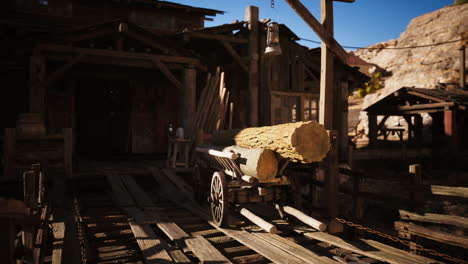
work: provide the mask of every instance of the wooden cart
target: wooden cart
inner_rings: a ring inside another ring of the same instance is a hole
[[[212,216],[215,223],[220,226],[226,221],[229,209],[237,205],[244,203],[275,202],[282,204],[286,202],[288,189],[290,185],[290,180],[281,174],[290,161],[286,159],[280,161],[278,173],[273,180],[266,182],[260,182],[255,178],[251,176],[243,174],[240,168],[239,163],[238,155],[232,152],[223,151],[207,148],[197,147],[196,151],[201,153],[202,159],[207,166],[214,170],[211,180],[209,200]]]

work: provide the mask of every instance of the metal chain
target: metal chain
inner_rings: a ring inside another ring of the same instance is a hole
[[[270,7],[273,8],[275,7],[275,3],[274,0],[271,0],[271,4]]]
[[[390,240],[396,242],[398,242],[408,247],[411,247],[418,251],[424,251],[432,255],[437,256],[456,263],[468,263],[463,260],[458,259],[442,253],[440,253],[432,249],[427,249],[422,246],[411,241],[405,240],[374,230],[368,227],[365,227],[359,224],[356,224],[350,221],[340,218],[336,218],[336,220],[342,223],[347,225],[379,236]]]
[[[74,197],[74,205],[75,217],[75,221],[77,224],[78,235],[80,246],[81,263],[83,264],[87,264],[88,263],[87,259],[87,255],[85,243],[85,237],[83,229],[83,224],[79,208],[78,200],[77,197]]]

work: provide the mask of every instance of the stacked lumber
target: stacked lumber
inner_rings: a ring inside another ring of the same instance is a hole
[[[212,133],[212,132],[220,129],[225,126],[225,119],[227,111],[233,111],[231,106],[228,110],[229,102],[229,92],[225,86],[224,77],[224,72],[220,72],[220,68],[218,68],[215,74],[208,73],[207,81],[205,86],[202,91],[196,110],[194,121],[191,130],[193,135],[193,139],[197,142],[197,137],[198,131],[203,131],[203,133]]]

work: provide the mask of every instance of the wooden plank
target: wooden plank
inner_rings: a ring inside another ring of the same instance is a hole
[[[231,237],[255,251],[267,258],[275,263],[288,263],[292,264],[297,263],[303,263],[303,260],[297,257],[291,252],[287,252],[277,247],[265,244],[263,240],[247,232],[238,230],[228,229],[218,227],[211,219],[211,217],[204,208],[202,208],[194,202],[179,195],[176,197],[172,195],[175,193],[175,188],[170,185],[164,174],[159,173],[157,168],[150,168],[155,179],[162,185],[164,185],[169,198],[179,203],[192,213],[208,221],[208,223],[219,231]]]
[[[200,236],[190,237],[192,238],[185,239],[185,242],[190,249],[197,257],[202,263],[214,263],[225,264],[232,263],[224,256],[212,245],[211,245],[209,241],[204,238]]]
[[[142,252],[145,259],[145,263],[150,264],[173,263],[172,258],[166,250],[166,246],[156,235],[149,225],[146,224],[140,225],[132,221],[129,222],[132,231]]]
[[[324,42],[328,48],[332,51],[346,64],[348,54],[341,46],[333,37],[333,34],[330,34],[326,27],[322,26],[320,23],[307,9],[299,0],[285,0],[298,14],[320,38]]]
[[[226,41],[233,43],[239,43],[244,44],[248,43],[248,39],[239,37],[222,35],[211,34],[196,32],[186,32],[184,34],[194,38],[209,39],[217,40]]]
[[[173,83],[175,87],[176,87],[181,91],[183,91],[184,87],[183,85],[172,73],[158,58],[152,58],[151,60],[156,67]]]
[[[41,223],[41,227],[36,231],[35,245],[33,253],[34,264],[39,264],[43,263],[44,259],[44,255],[45,247],[47,243],[48,239],[48,220],[49,216],[48,211],[48,207],[46,206],[42,208],[41,209],[41,215],[40,219]]]
[[[112,189],[114,195],[113,195],[116,202],[120,207],[127,207],[134,206],[135,202],[126,189],[124,185],[120,179],[119,175],[116,173],[111,172],[107,172],[106,175],[107,180],[109,183]]]
[[[54,222],[52,223],[53,239],[52,263],[53,264],[58,264],[62,263],[62,252],[64,248],[65,226],[65,224],[62,217],[57,217],[54,215]]]
[[[150,55],[145,53],[129,52],[87,48],[70,47],[70,46],[50,44],[40,44],[37,48],[41,51],[55,53],[65,53],[80,54],[92,56],[98,56],[119,58],[126,59],[138,59],[143,60],[150,61],[154,58],[162,62],[176,63],[185,64],[198,65],[200,64],[199,60],[195,58],[178,56],[160,55]]]
[[[362,255],[393,264],[426,264],[441,263],[434,260],[406,252],[383,244],[375,241],[363,239],[356,241],[347,241],[341,238],[322,232],[304,232],[304,229],[300,228],[296,228],[295,231],[299,233],[303,233],[306,237],[321,241]]]
[[[136,182],[131,175],[121,175],[120,178],[130,194],[132,195],[136,203],[139,207],[149,207],[154,206],[154,204],[151,198],[147,195],[146,194]]]
[[[186,264],[193,264],[193,263],[181,250],[175,249],[168,249],[167,251],[172,258],[175,263]]]
[[[400,218],[403,219],[413,221],[418,221],[434,223],[441,224],[452,225],[464,228],[468,228],[468,218],[462,217],[463,216],[450,215],[436,214],[428,213],[424,213],[423,215],[403,210],[399,210]]]
[[[168,179],[172,182],[183,192],[190,197],[194,197],[194,193],[192,188],[186,183],[186,181],[181,178],[175,171],[176,170],[166,169],[162,169],[162,172],[166,175]]]
[[[459,235],[452,234],[440,231],[435,230],[428,228],[419,226],[412,223],[406,223],[398,221],[394,223],[395,230],[399,231],[403,231],[410,234],[426,238],[440,242],[452,245],[459,247],[468,248],[468,237]]]
[[[293,253],[307,263],[313,263],[328,264],[339,263],[325,256],[320,256],[309,250],[297,244],[292,241],[285,238],[279,236],[275,236],[264,233],[252,233],[257,237],[261,238],[266,242],[271,244],[286,251]]]
[[[241,58],[238,54],[234,49],[230,43],[226,41],[221,41],[222,44],[226,50],[233,58],[236,62],[241,68],[244,72],[249,72],[249,70],[248,68],[244,63]]]
[[[454,196],[459,197],[468,198],[468,188],[464,187],[441,186],[438,185],[431,185],[430,188],[432,194],[437,195]]]

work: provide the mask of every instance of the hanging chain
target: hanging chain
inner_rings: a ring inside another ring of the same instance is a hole
[[[355,227],[356,228],[379,236],[390,240],[396,242],[398,242],[408,247],[411,247],[418,251],[423,251],[435,256],[437,256],[456,263],[468,263],[463,260],[458,259],[442,253],[440,253],[432,249],[427,249],[420,245],[410,241],[400,239],[400,238],[389,235],[358,224],[340,218],[336,218],[336,220],[351,227]]]
[[[74,197],[74,205],[75,217],[75,221],[77,225],[79,243],[80,243],[81,262],[82,264],[86,264],[88,263],[87,258],[87,254],[85,244],[85,237],[83,229],[83,224],[79,208],[78,200],[77,197]]]
[[[273,8],[275,7],[275,3],[274,0],[271,0],[271,4],[270,7]]]

